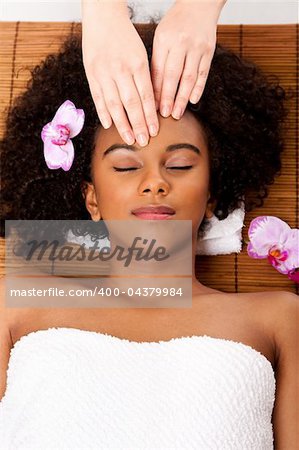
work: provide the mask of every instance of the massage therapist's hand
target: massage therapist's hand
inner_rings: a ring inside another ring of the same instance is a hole
[[[87,0],[82,2],[82,38],[83,60],[90,89],[99,118],[104,128],[109,128],[113,121],[119,133],[127,144],[134,144],[135,138],[141,147],[148,144],[149,135],[154,136],[158,133],[159,122],[158,121],[147,53],[143,43],[132,23],[129,16],[129,11],[125,2],[103,1],[95,1]]]
[[[217,23],[221,10],[226,0],[177,0],[162,19],[155,30],[151,68],[152,79],[157,106],[160,110],[162,116],[167,117],[171,114],[174,118],[179,119],[183,114],[188,102],[197,103],[202,95],[205,86],[216,45]],[[178,84],[179,88],[177,93]]]

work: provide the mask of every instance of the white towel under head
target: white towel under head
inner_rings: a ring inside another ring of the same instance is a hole
[[[244,221],[245,213],[244,206],[236,209],[224,219],[220,220],[214,215],[208,220],[209,224],[207,230],[202,238],[197,241],[197,255],[209,255],[228,254],[236,252],[239,253],[242,248],[242,229],[244,225]]]
[[[224,219],[220,220],[214,215],[209,219],[205,219],[208,223],[203,237],[198,239],[197,244],[197,249],[196,253],[199,255],[213,255],[228,254],[241,251],[242,247],[242,229],[244,225],[244,219],[245,213],[244,206],[236,209]],[[83,243],[88,247],[93,247],[94,243],[88,236],[82,237],[77,237],[71,232],[69,232],[68,237],[69,242],[73,242],[82,245]],[[110,247],[109,238],[105,238],[98,241],[99,249],[105,247]]]

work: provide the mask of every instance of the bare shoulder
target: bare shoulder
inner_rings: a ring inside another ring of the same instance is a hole
[[[299,402],[299,387],[298,383],[299,361],[299,354],[298,350],[299,340],[299,297],[294,294],[289,292],[282,291],[275,294],[275,306],[274,317],[275,321],[273,324],[277,351],[276,360],[276,383],[275,404],[273,414],[275,449],[281,450],[286,448],[291,449],[297,448],[299,410],[297,406]]]
[[[269,299],[267,300],[271,301],[271,298],[275,303],[275,312],[278,313],[284,312],[291,311],[295,312],[298,308],[299,297],[295,294],[291,292],[287,291],[277,291],[271,292],[271,291],[267,294],[269,294]],[[281,319],[283,320],[283,316]]]
[[[234,316],[237,324],[234,328],[245,343],[246,341],[265,355],[271,362],[275,370],[279,362],[279,356],[285,345],[286,339],[292,339],[291,334],[296,338],[295,334],[296,326],[298,326],[298,304],[299,298],[293,293],[286,291],[264,291],[262,292],[236,293],[226,293],[225,296],[219,296],[219,300],[225,307],[225,315],[228,311],[231,317],[227,316],[227,321],[229,324]]]
[[[11,318],[8,310],[5,305],[5,281],[2,277],[0,280],[0,399],[2,398],[6,388],[6,375],[10,353],[11,349],[13,345],[11,337],[10,328],[10,320]]]
[[[264,291],[266,292],[262,292],[254,293],[254,295],[259,296],[265,299],[266,302],[273,302],[275,305],[275,307],[283,307],[287,305],[291,304],[295,305],[298,300],[299,297],[295,294],[289,291]]]
[[[9,328],[11,324],[11,317],[12,317],[10,309],[6,307],[8,306],[6,304],[5,289],[6,285],[5,284],[5,278],[1,276],[0,281],[0,313],[1,327],[3,331],[3,327],[7,327]]]
[[[291,292],[287,291],[268,291],[270,292],[258,293],[256,295],[256,300],[260,303],[261,307],[259,312],[263,314],[263,317],[266,316],[272,321],[273,329],[277,335],[278,339],[280,334],[287,331],[291,324],[298,324],[298,315],[299,297],[295,294]]]
[[[1,277],[0,280],[0,315],[2,327],[6,326],[10,332],[13,328],[15,323],[19,315],[21,310],[17,308],[9,307],[11,306],[7,305],[6,298],[6,288],[5,277]]]
[[[10,350],[18,339],[18,338],[27,333],[31,331],[34,326],[39,309],[29,308],[19,308],[13,307],[7,303],[6,298],[6,288],[5,277],[0,277],[0,315],[1,335],[1,339],[2,345],[5,339],[7,346],[9,339]]]
[[[4,345],[7,348],[11,349],[13,343],[11,337],[11,330],[14,318],[14,310],[7,307],[5,299],[5,278],[1,276],[0,281],[0,335],[1,333],[0,340],[1,340],[0,345],[2,350]]]
[[[298,296],[288,291],[267,291],[263,292],[257,292],[240,294],[240,301],[245,304],[250,304],[256,312],[256,315],[260,317],[262,322],[271,322],[276,329],[279,323],[283,323],[286,318],[286,314],[290,314],[294,313],[298,307],[299,300]]]
[[[283,291],[275,293],[273,313],[273,326],[277,348],[277,358],[281,365],[288,346],[298,346],[299,342],[299,297],[291,292]]]
[[[246,294],[245,301],[250,302],[254,309],[256,317],[259,317],[259,322],[263,325],[268,325],[268,331],[272,336],[275,342],[276,352],[279,353],[287,335],[294,332],[298,325],[299,297],[291,292],[287,291],[266,291]]]
[[[240,295],[244,295],[244,299],[246,299],[252,301],[256,300],[255,301],[261,304],[264,304],[271,303],[275,309],[279,304],[282,305],[282,303],[287,302],[291,299],[299,299],[296,295],[291,292],[287,291],[261,291],[259,292],[251,292],[242,294]]]
[[[275,350],[275,376],[276,382],[275,401],[272,420],[273,424],[275,449],[280,450],[298,448],[298,433],[299,411],[297,406],[299,403],[299,387],[298,383],[299,363],[299,297],[293,293],[286,291],[270,291],[251,294],[246,298],[250,298],[252,303],[256,308],[256,312],[259,316],[259,323],[267,331],[267,335],[272,336]]]

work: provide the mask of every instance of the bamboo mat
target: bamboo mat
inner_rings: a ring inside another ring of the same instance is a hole
[[[290,122],[283,159],[282,174],[269,189],[269,197],[264,201],[264,206],[246,214],[245,225],[243,229],[243,239],[247,240],[248,225],[254,217],[264,214],[278,216],[292,227],[299,228],[299,195],[298,98],[298,24],[290,25],[218,25],[218,42],[227,46],[239,54],[254,61],[261,66],[264,71],[278,75],[281,83],[285,88],[292,87],[297,93],[297,97],[290,101]],[[38,64],[46,55],[57,51],[66,35],[81,26],[80,24],[47,22],[1,22],[0,39],[1,43],[0,50],[1,87],[0,104],[0,137],[3,136],[6,115],[15,97],[24,91],[30,73],[28,69]],[[248,257],[245,242],[242,252],[238,254],[196,257],[196,273],[200,281],[208,286],[228,292],[249,292],[269,290],[285,290],[298,293],[298,286],[272,268],[266,260],[254,260]],[[3,239],[0,243],[0,274],[4,274],[4,244]]]

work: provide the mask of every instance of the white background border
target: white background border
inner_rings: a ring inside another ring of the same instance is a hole
[[[298,16],[299,0],[228,0],[223,9],[218,23],[223,24],[266,24],[277,23],[285,24],[298,23]],[[52,1],[40,0],[31,1],[25,0],[0,0],[0,21],[7,21],[81,21],[81,0],[50,0]],[[129,1],[128,4],[134,6],[136,13],[133,22],[148,22],[148,15],[160,12],[162,16],[174,2],[173,0],[149,1],[150,0]]]

